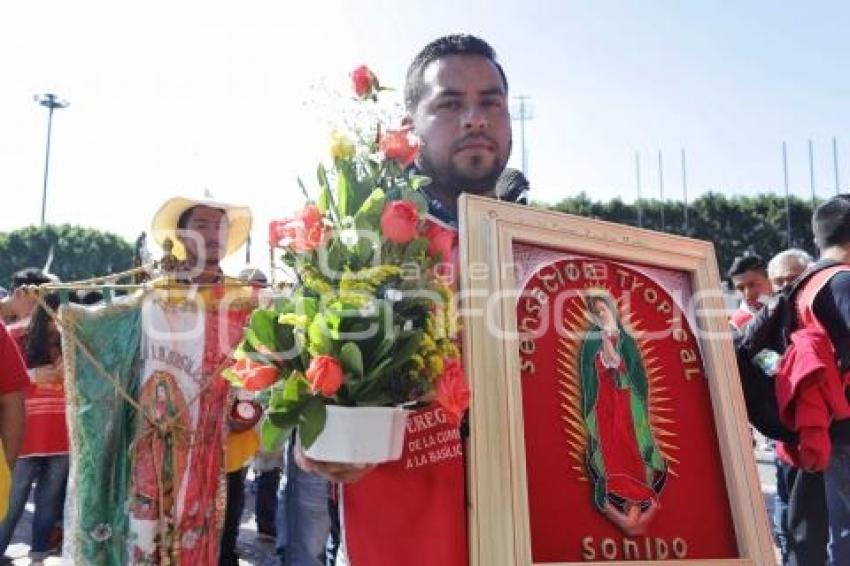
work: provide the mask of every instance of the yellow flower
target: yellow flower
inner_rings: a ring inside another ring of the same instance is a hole
[[[354,156],[355,150],[355,145],[351,140],[342,134],[336,131],[331,134],[330,152],[331,156],[334,160],[343,159],[348,159]]]
[[[428,368],[432,376],[439,376],[443,371],[444,366],[443,359],[438,355],[432,355],[428,357]]]
[[[300,328],[306,328],[309,322],[309,318],[305,315],[301,315],[294,313],[287,313],[279,316],[278,321],[279,324],[285,324]]]
[[[432,338],[427,333],[422,335],[419,347],[420,352],[430,352],[436,349],[436,345]]]
[[[364,292],[374,294],[378,287],[392,277],[399,276],[401,269],[397,266],[388,264],[384,264],[357,271],[346,271],[342,276],[340,283],[340,290],[342,294]]]

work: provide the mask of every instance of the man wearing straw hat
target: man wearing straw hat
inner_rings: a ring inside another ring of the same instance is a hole
[[[222,298],[221,290],[228,286],[237,285],[239,281],[225,277],[220,262],[241,248],[249,236],[251,225],[251,214],[249,208],[210,201],[200,201],[176,196],[163,204],[154,216],[151,230],[155,241],[173,256],[171,276],[178,282],[213,290],[214,298]],[[237,402],[229,414],[227,426],[228,430],[224,467],[227,474],[227,501],[218,564],[227,565],[238,563],[235,548],[240,516],[244,502],[244,466],[257,449],[258,440],[253,428],[261,414],[256,405],[249,403]],[[219,318],[234,316],[222,310],[229,307],[226,301],[220,304]],[[233,346],[219,338],[219,347],[225,350]]]
[[[112,300],[114,289],[140,287],[103,284],[104,303],[90,308],[66,303],[60,311],[64,342],[73,347],[63,348],[68,396],[68,425],[73,448],[66,516],[66,559],[76,564],[123,564],[127,562],[187,566],[237,563],[234,550],[236,527],[229,527],[231,538],[221,542],[222,527],[226,520],[224,471],[234,471],[231,510],[238,511],[242,480],[240,471],[259,442],[251,429],[259,417],[259,408],[251,403],[232,403],[234,395],[222,372],[232,363],[232,353],[242,339],[245,323],[256,305],[256,293],[239,281],[225,277],[219,263],[246,243],[252,222],[248,208],[207,201],[173,197],[161,206],[153,218],[153,238],[168,252],[169,271],[138,292]]]
[[[244,245],[250,233],[252,217],[249,207],[231,205],[209,201],[194,200],[182,197],[173,197],[163,204],[154,216],[152,224],[152,233],[155,240],[164,249],[171,247],[171,253],[179,263],[178,278],[191,283],[211,283],[222,282],[224,278],[219,261],[231,255]]]

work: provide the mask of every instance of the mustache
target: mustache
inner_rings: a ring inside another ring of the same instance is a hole
[[[495,139],[488,135],[483,133],[476,133],[472,134],[469,134],[458,140],[453,143],[451,148],[453,152],[458,150],[467,145],[475,143],[486,143],[496,148],[500,147],[498,143]]]

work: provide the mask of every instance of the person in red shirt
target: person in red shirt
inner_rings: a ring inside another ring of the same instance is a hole
[[[12,478],[12,489],[7,516],[0,525],[0,552],[5,552],[35,481],[35,509],[32,526],[32,536],[30,554],[31,564],[41,564],[50,551],[50,536],[61,516],[69,468],[68,435],[65,417],[64,379],[61,356],[60,335],[55,323],[44,309],[39,307],[32,316],[28,330],[20,339],[26,346],[26,359],[29,370],[26,394],[26,429]],[[48,305],[53,311],[59,307],[58,295],[51,295],[45,298]]]
[[[771,281],[768,277],[767,266],[763,259],[758,255],[752,254],[736,258],[727,273],[732,285],[743,297],[739,307],[730,317],[730,323],[734,330],[741,332],[748,322],[762,309],[773,292]]]
[[[528,184],[505,181],[510,187],[500,188],[512,145],[507,79],[492,47],[478,37],[462,34],[439,37],[421,50],[408,69],[404,93],[407,116],[405,122],[422,141],[413,168],[432,181],[422,192],[429,201],[428,233],[433,245],[446,246],[444,257],[456,258],[458,199],[463,192],[517,202],[523,199]],[[406,449],[400,460],[370,467],[310,460],[299,449],[294,456],[300,468],[321,474],[334,481],[345,482],[342,495],[343,546],[337,563],[350,563],[356,566],[419,565],[463,566],[468,560],[463,440],[457,426],[443,409],[432,404],[413,413],[407,423]],[[410,447],[437,438],[446,440],[433,453],[413,454]]]
[[[24,363],[17,345],[6,329],[5,325],[0,322],[0,435],[8,466],[13,469],[24,436],[25,424],[24,392],[29,385],[29,380]]]

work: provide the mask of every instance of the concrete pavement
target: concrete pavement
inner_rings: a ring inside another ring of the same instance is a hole
[[[250,486],[246,490],[246,501],[237,546],[241,566],[277,566],[273,542],[257,536],[256,524],[253,517],[254,501],[254,494]],[[773,499],[776,490],[772,454],[763,443],[758,443],[755,452],[762,493],[764,497],[768,518],[772,517]],[[17,527],[12,541],[5,555],[14,559],[14,564],[22,566],[31,564],[28,558],[29,543],[33,506],[30,501]],[[62,565],[61,557],[51,557],[44,563],[48,566]]]

